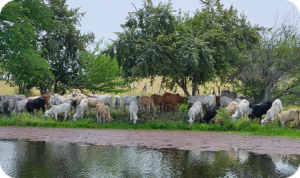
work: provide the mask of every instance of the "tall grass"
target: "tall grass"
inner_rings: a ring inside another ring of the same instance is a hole
[[[300,139],[300,131],[293,123],[288,126],[290,127],[282,127],[279,122],[275,122],[262,127],[259,124],[259,119],[251,120],[244,118],[234,122],[232,121],[230,116],[224,110],[220,111],[215,119],[219,119],[222,121],[218,124],[213,123],[207,124],[199,124],[199,122],[189,125],[187,121],[188,117],[187,112],[172,112],[162,113],[158,112],[153,119],[154,114],[148,113],[139,113],[137,124],[129,123],[129,115],[128,111],[123,112],[115,110],[111,110],[111,115],[115,120],[111,123],[96,123],[95,112],[94,110],[91,116],[80,119],[75,122],[72,119],[62,123],[63,118],[61,115],[56,122],[54,118],[45,118],[44,114],[40,111],[33,116],[26,112],[14,116],[6,115],[0,116],[0,126],[9,126],[32,127],[44,127],[67,128],[85,128],[108,129],[127,129],[132,130],[136,129],[143,130],[160,130],[203,131],[224,132],[257,136],[275,136],[296,139]]]

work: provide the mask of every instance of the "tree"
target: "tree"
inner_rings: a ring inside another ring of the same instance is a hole
[[[200,11],[196,11],[194,16],[190,17],[186,12],[182,17],[180,11],[178,16],[174,15],[171,2],[165,3],[159,3],[157,7],[154,6],[151,0],[145,0],[142,8],[128,14],[125,24],[122,24],[123,32],[115,33],[119,36],[111,45],[107,51],[112,57],[116,56],[117,61],[124,71],[124,76],[127,80],[135,78],[142,78],[149,77],[153,80],[156,75],[163,75],[162,83],[165,83],[168,88],[173,90],[177,85],[182,88],[187,96],[191,95],[187,89],[190,82],[193,87],[192,95],[195,95],[198,85],[202,85],[218,77],[223,81],[228,73],[230,65],[236,63],[238,53],[246,50],[250,50],[254,44],[258,42],[259,36],[257,32],[260,28],[251,26],[246,20],[245,16],[238,17],[237,12],[232,6],[228,9],[224,9],[219,0],[201,0],[205,7]]]
[[[80,8],[68,9],[68,5],[66,4],[66,0],[46,0],[47,6],[51,9],[52,15],[51,22],[52,26],[51,30],[41,37],[42,46],[48,50],[44,51],[43,55],[47,60],[51,67],[50,70],[54,74],[55,80],[49,83],[41,83],[40,87],[42,90],[46,90],[47,86],[54,86],[54,92],[64,94],[68,90],[80,88],[80,82],[78,78],[82,69],[79,56],[80,52],[85,52],[88,45],[94,42],[95,35],[91,32],[86,34],[82,34],[75,26],[80,25],[80,21],[82,17],[84,17],[85,13],[79,13]]]
[[[241,53],[240,56],[239,65],[231,66],[232,72],[228,79],[232,81],[233,86],[237,88],[238,91],[249,97],[253,97],[257,103],[269,99],[276,99],[287,95],[296,94],[300,95],[300,93],[296,88],[300,86],[300,68],[299,64],[300,58],[300,36],[298,31],[299,27],[299,20],[293,20],[290,14],[283,17],[283,21],[279,22],[278,16],[276,22],[279,24],[269,29],[265,29],[261,32],[262,38],[252,51]],[[296,22],[291,24],[290,21]]]
[[[82,80],[81,86],[81,90],[85,89],[94,92],[104,92],[111,93],[113,92],[118,93],[130,91],[130,89],[125,89],[124,85],[124,81],[121,77],[122,70],[118,66],[116,59],[112,59],[108,56],[101,54],[100,44],[102,43],[102,40],[98,42],[93,51],[86,51],[80,55],[80,60],[83,70],[78,78],[80,82]]]
[[[38,83],[43,77],[47,76],[46,80],[42,81],[48,81],[54,79],[49,69],[50,68],[45,58],[41,57],[41,54],[44,49],[39,47],[38,36],[46,31],[50,28],[50,22],[51,14],[50,9],[45,6],[41,0],[16,0],[6,4],[2,10],[0,16],[0,65],[3,71],[5,71],[7,76],[12,76],[14,80],[6,80],[10,85],[19,87],[19,93],[23,94],[28,91]]]

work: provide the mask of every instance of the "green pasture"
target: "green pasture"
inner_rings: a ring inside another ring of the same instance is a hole
[[[300,139],[300,130],[296,126],[294,122],[290,122],[287,127],[282,127],[280,122],[276,121],[266,126],[262,127],[259,124],[259,119],[249,120],[246,118],[233,122],[230,116],[224,111],[218,111],[218,114],[215,119],[220,119],[222,120],[220,124],[215,124],[212,122],[208,124],[200,124],[196,122],[191,125],[188,124],[188,115],[186,111],[182,112],[158,112],[154,115],[153,113],[146,113],[140,112],[138,115],[138,120],[136,125],[129,121],[129,111],[122,112],[119,110],[111,110],[111,115],[115,120],[111,123],[96,123],[95,110],[92,110],[92,114],[88,117],[87,116],[74,122],[72,118],[63,123],[63,116],[59,116],[57,121],[53,118],[45,118],[45,115],[40,111],[36,112],[34,116],[26,112],[24,112],[18,115],[16,114],[11,115],[7,114],[0,116],[0,126],[38,127],[70,128],[83,128],[106,129],[121,129],[136,130],[134,129],[143,130],[165,130],[188,131],[200,131],[223,132],[253,136],[271,136],[288,138],[293,139]]]

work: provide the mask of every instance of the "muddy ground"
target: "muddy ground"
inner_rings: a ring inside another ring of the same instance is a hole
[[[80,143],[84,143],[92,145],[103,145],[126,146],[141,146],[158,149],[161,148],[174,148],[182,150],[191,150],[208,151],[227,150],[236,148],[240,148],[252,152],[260,154],[295,154],[300,155],[300,141],[276,137],[265,137],[247,136],[224,133],[225,132],[201,132],[179,131],[146,131],[114,130],[88,129],[72,129],[50,128],[38,128],[6,127],[0,127],[0,139],[28,139],[31,141],[50,141],[59,142]]]

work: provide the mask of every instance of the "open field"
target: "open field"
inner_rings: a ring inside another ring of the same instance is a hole
[[[136,96],[141,94],[146,96],[150,96],[153,94],[159,94],[159,91],[160,86],[162,77],[156,77],[154,83],[153,81],[153,86],[150,86],[150,79],[144,79],[139,82],[135,82],[135,91],[131,90],[133,91],[117,94],[121,97],[125,95]],[[11,95],[16,93],[16,87],[10,87],[9,85],[5,85],[5,81],[0,81],[0,95]],[[199,86],[200,94],[207,94],[212,92],[212,86],[213,88],[214,86],[216,93],[218,88],[216,83],[208,83],[205,89],[203,86]],[[232,89],[232,86],[228,84],[224,85],[222,85],[221,90],[224,89]],[[180,95],[184,95],[184,94],[183,90],[179,87],[177,87],[176,93],[179,93]],[[165,89],[161,91],[160,90],[160,94],[162,94],[166,92],[172,92],[172,91]],[[146,92],[142,92],[144,86],[145,86],[145,82],[147,85],[147,90]],[[34,94],[39,94],[39,90],[33,89]],[[188,90],[189,90],[190,94],[192,93],[192,87],[190,86]],[[113,93],[107,93],[113,96],[116,95]],[[80,93],[79,89],[77,92]],[[103,93],[98,93],[101,94],[105,94]],[[131,83],[131,87],[133,87],[132,85]]]

